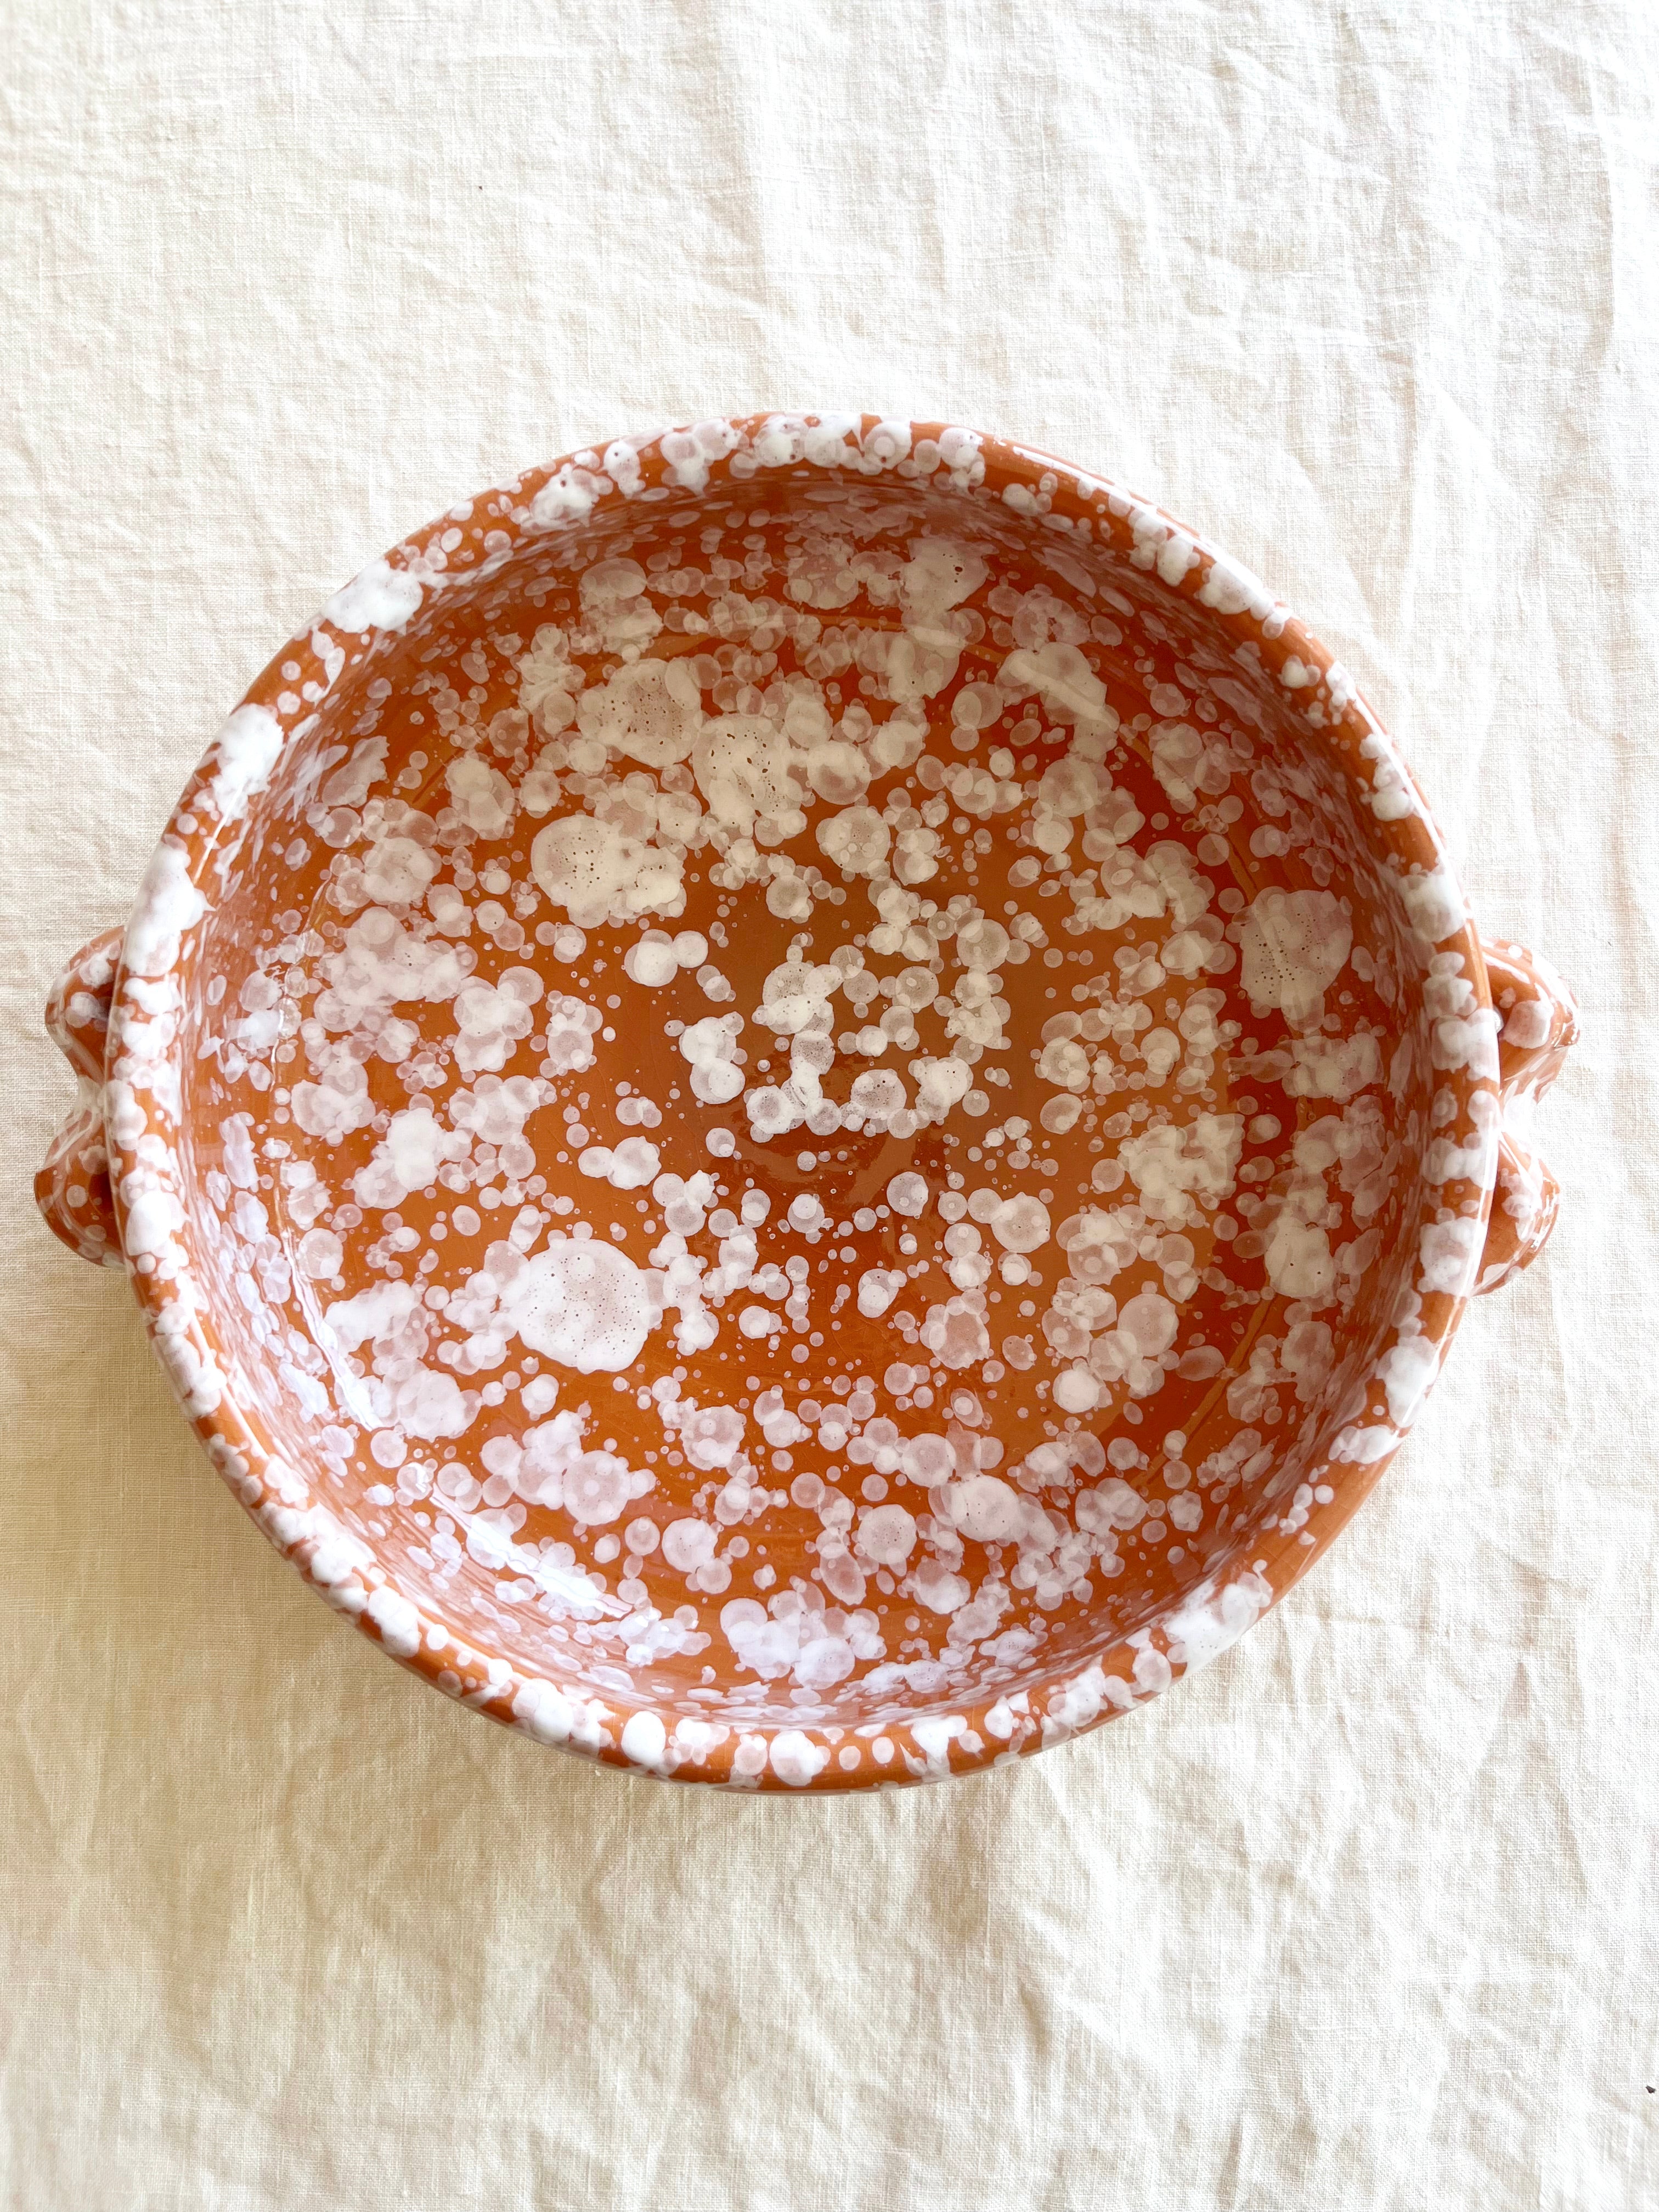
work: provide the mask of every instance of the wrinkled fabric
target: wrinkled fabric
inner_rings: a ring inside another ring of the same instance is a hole
[[[4,1017],[0,1811],[0,2203],[31,2211],[550,2207],[560,2212],[830,2212],[1638,2208],[1659,2205],[1655,1310],[1659,1291],[1656,380],[1655,20],[1641,4],[1498,0],[1478,8],[1261,0],[1032,7],[799,0],[562,4],[27,0],[6,17],[0,279]],[[769,405],[865,407],[1004,431],[1119,476],[1258,568],[1352,668],[1423,776],[1485,928],[1552,956],[1582,994],[1586,1038],[1540,1120],[1565,1203],[1547,1259],[1467,1318],[1443,1387],[1379,1494],[1329,1559],[1233,1652],[1137,1718],[984,1780],[874,1798],[757,1804],[600,1774],[453,1708],[397,1671],[301,1588],[216,1481],[172,1407],[124,1285],[61,1252],[34,1219],[25,1185],[70,1090],[39,1017],[54,967],[129,902],[173,798],[225,711],[289,634],[401,533],[495,479],[617,431]]]

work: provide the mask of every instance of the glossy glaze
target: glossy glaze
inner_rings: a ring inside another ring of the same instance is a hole
[[[944,427],[772,416],[615,442],[460,507],[349,586],[256,683],[186,790],[142,891],[118,975],[100,938],[55,994],[54,1030],[90,1084],[113,990],[104,1091],[60,1133],[38,1186],[48,1219],[88,1258],[123,1250],[166,1365],[222,1474],[323,1595],[437,1686],[538,1736],[642,1771],[754,1788],[845,1788],[939,1776],[1036,1749],[1132,1707],[1232,1641],[1304,1571],[1377,1479],[1431,1383],[1465,1300],[1534,1256],[1556,1202],[1525,1124],[1574,1033],[1565,988],[1514,946],[1481,948],[1417,790],[1344,672],[1253,577],[1131,495],[1038,455]]]

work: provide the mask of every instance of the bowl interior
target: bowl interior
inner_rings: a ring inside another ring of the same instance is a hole
[[[876,1726],[1070,1674],[1208,1577],[1249,1561],[1358,1397],[1409,1275],[1433,1082],[1419,997],[1424,960],[1379,861],[1368,793],[1297,706],[1298,664],[1267,669],[1225,588],[1197,599],[1139,556],[943,483],[798,470],[681,489],[507,546],[485,571],[446,579],[434,538],[420,610],[339,665],[249,816],[186,973],[182,1121],[200,1267],[242,1399],[396,1586],[471,1645],[532,1675],[709,1720]],[[298,662],[265,687],[291,716]]]

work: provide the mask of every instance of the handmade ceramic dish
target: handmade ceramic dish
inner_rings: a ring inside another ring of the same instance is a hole
[[[1124,1714],[1228,1645],[1310,1567],[1377,1480],[1425,1399],[1466,1304],[1537,1252],[1556,1205],[1523,1122],[1574,1034],[1571,997],[1541,962],[1477,934],[1418,790],[1346,673],[1251,574],[1127,491],[1040,453],[945,426],[775,415],[616,441],[461,504],[346,586],[251,687],[183,793],[130,918],[70,963],[48,1013],[86,1094],[41,1171],[46,1217],[80,1254],[125,1267],[173,1383],[221,1475],[327,1601],[440,1689],[536,1737],[636,1771],[758,1789],[848,1789],[972,1771]]]

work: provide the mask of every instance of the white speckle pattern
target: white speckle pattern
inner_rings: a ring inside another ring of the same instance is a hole
[[[931,1778],[1051,1742],[1128,1709],[1225,1648],[1290,1583],[1399,1443],[1479,1273],[1496,1158],[1498,1038],[1461,896],[1402,770],[1345,676],[1248,572],[1119,489],[951,428],[781,414],[618,442],[479,501],[436,566],[416,540],[344,587],[294,651],[309,676],[304,714],[261,695],[232,716],[157,853],[127,935],[105,1102],[125,1252],[170,1375],[250,1510],[336,1605],[442,1686],[538,1737],[646,1773],[785,1790]]]

